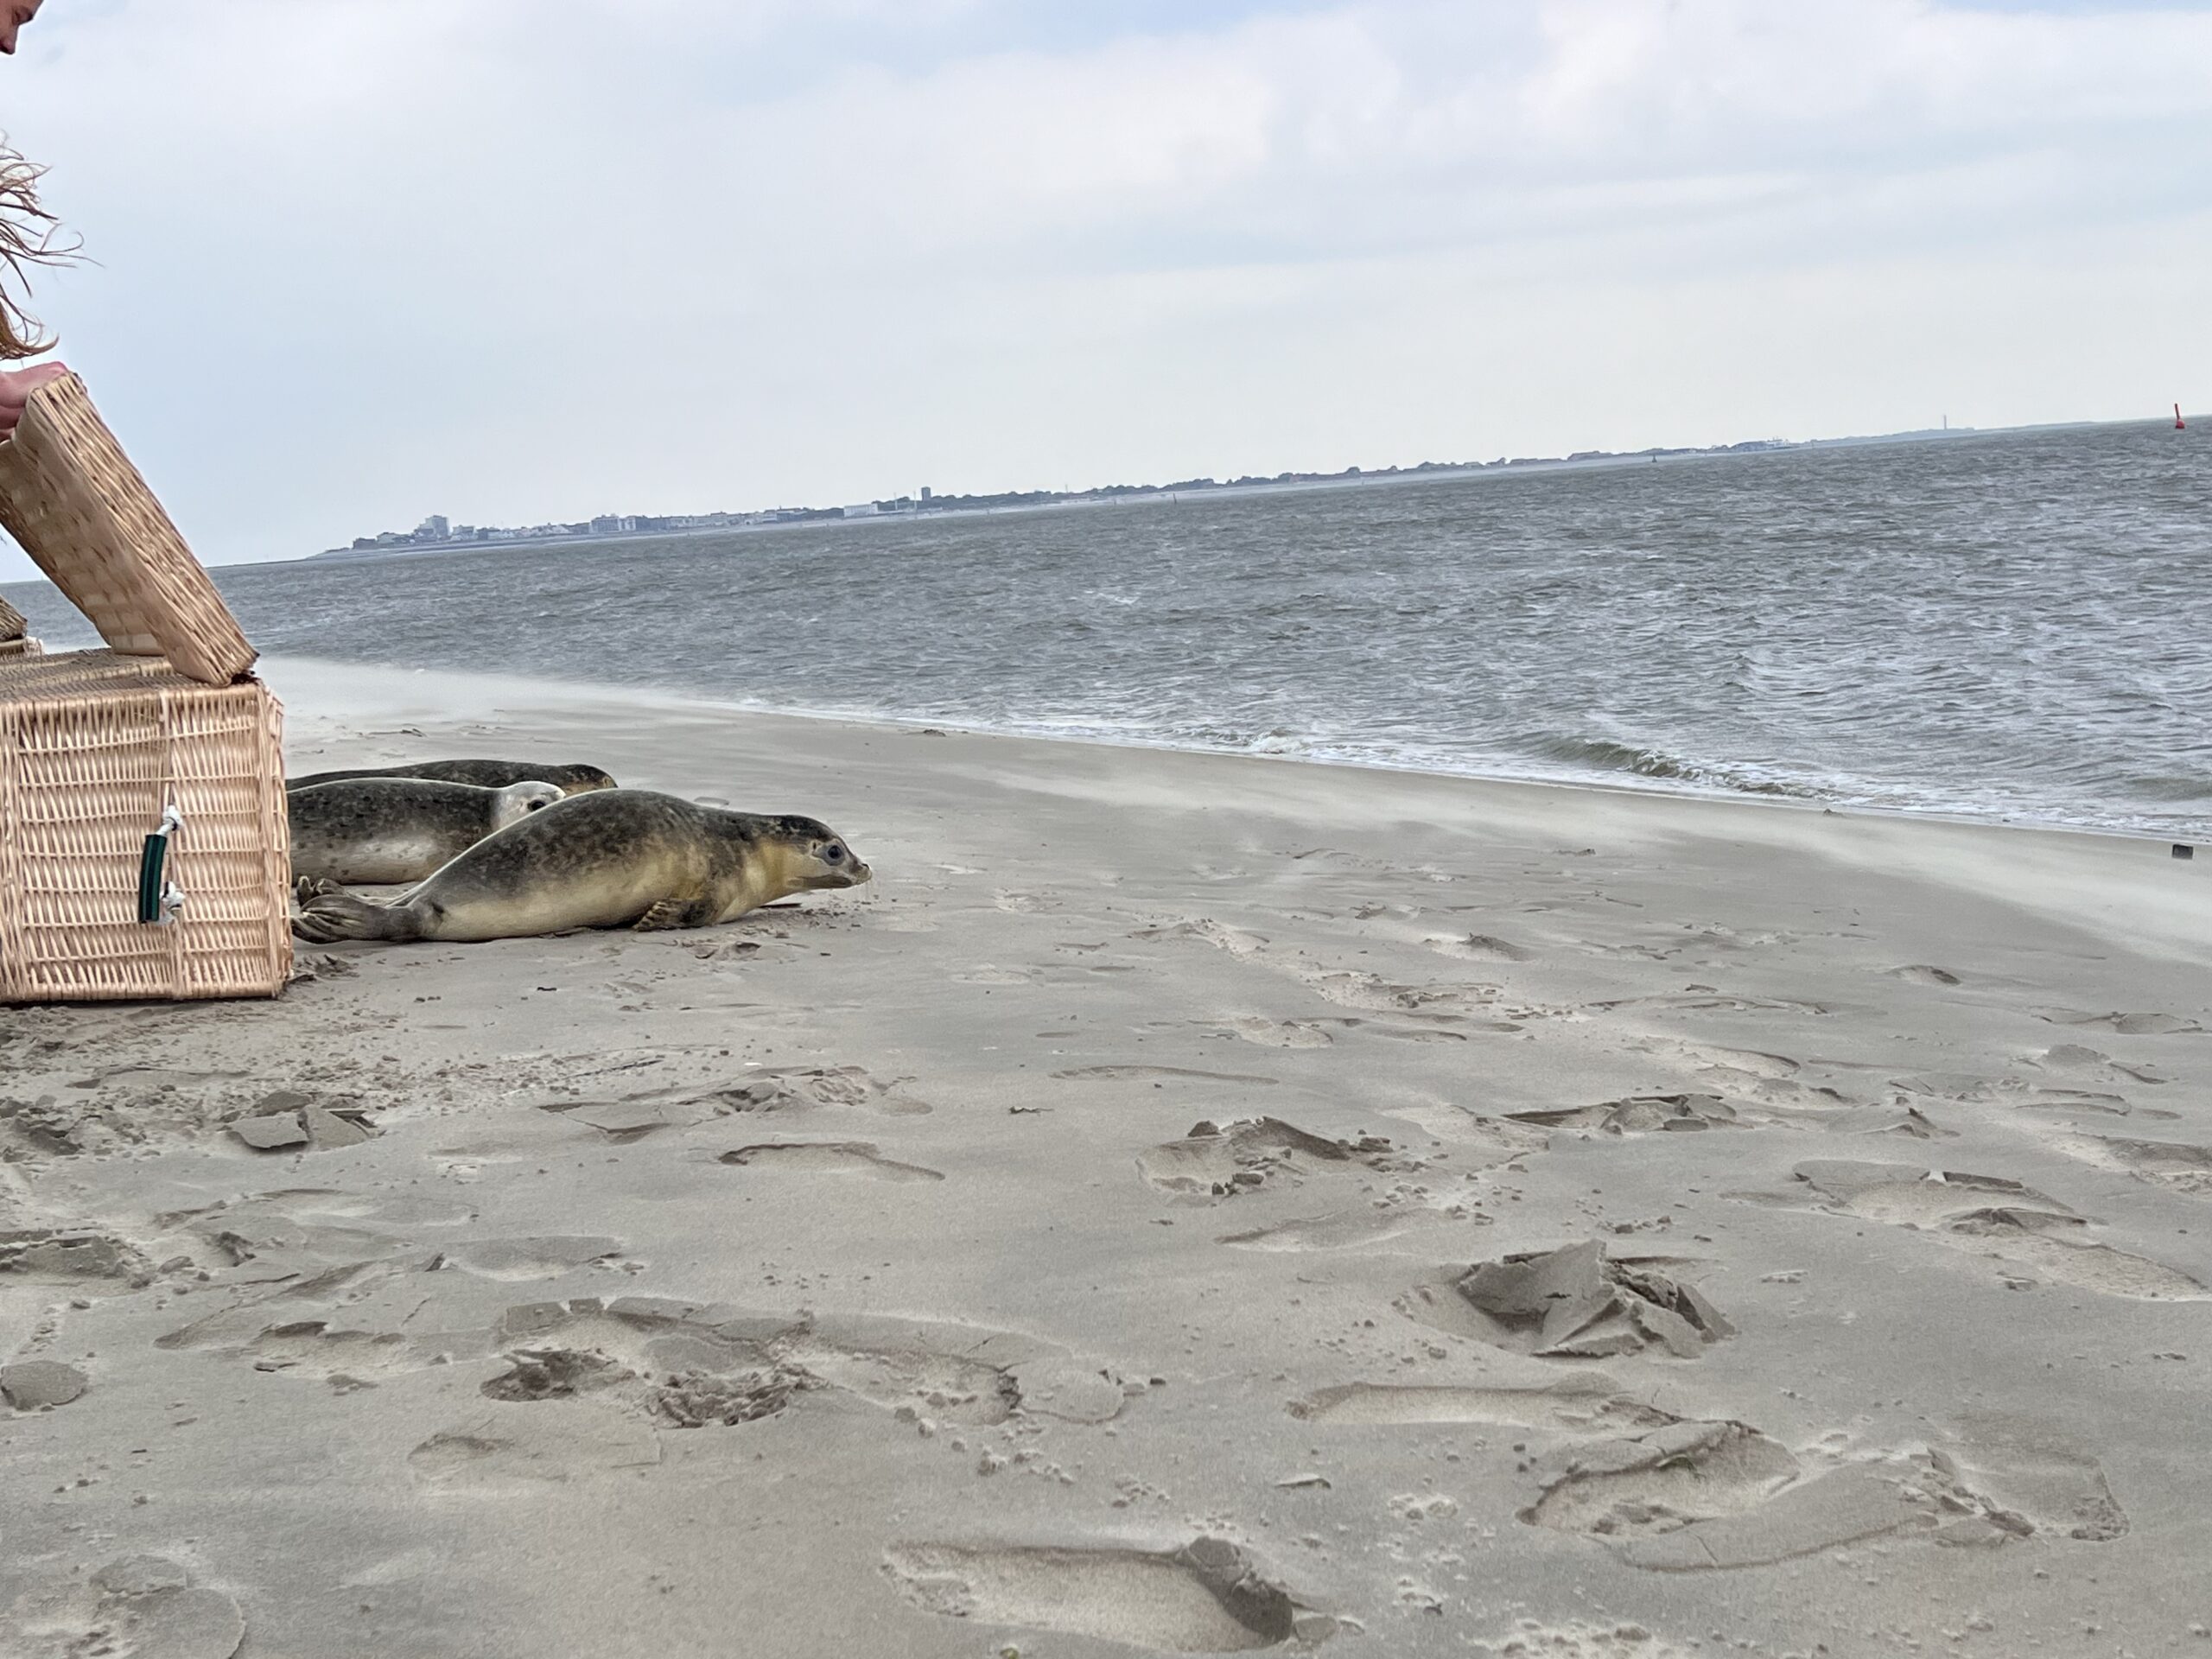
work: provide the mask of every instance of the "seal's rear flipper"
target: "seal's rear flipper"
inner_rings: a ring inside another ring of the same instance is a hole
[[[405,941],[420,938],[420,925],[411,909],[378,905],[341,890],[318,892],[303,904],[300,914],[292,919],[293,932],[303,938],[320,944],[350,939]]]

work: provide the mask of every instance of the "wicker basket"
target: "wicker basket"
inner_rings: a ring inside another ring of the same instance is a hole
[[[71,378],[38,391],[15,438],[0,443],[0,518],[114,648],[50,655],[0,650],[0,1001],[265,996],[279,994],[289,975],[289,846],[281,753],[282,709],[265,687],[244,674],[254,654],[210,582]]]
[[[0,444],[0,522],[118,653],[164,658],[179,673],[210,684],[228,684],[251,667],[257,654],[175,527],[101,420],[78,377],[69,374],[34,391],[13,437]]]

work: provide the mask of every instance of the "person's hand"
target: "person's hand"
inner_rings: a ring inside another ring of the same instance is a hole
[[[41,364],[26,370],[0,373],[0,441],[10,436],[20,421],[30,395],[40,386],[67,375],[67,366],[57,361]]]

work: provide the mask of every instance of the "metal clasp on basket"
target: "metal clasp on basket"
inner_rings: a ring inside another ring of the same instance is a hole
[[[173,803],[166,807],[158,828],[146,836],[143,849],[138,893],[137,919],[141,924],[168,925],[174,923],[185,901],[184,891],[175,882],[162,880],[170,838],[182,828],[183,822],[180,809]]]

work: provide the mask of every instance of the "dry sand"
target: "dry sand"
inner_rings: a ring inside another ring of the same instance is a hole
[[[20,1656],[1058,1656],[1320,1648],[1331,1655],[2211,1654],[2212,863],[2120,840],[758,716],[575,692],[277,665],[300,767],[469,753],[602,762],[626,783],[827,818],[877,868],[876,885],[705,931],[302,951],[303,978],[280,1003],[9,1009],[0,1014],[0,1378],[22,1411],[0,1413],[0,1654]]]

